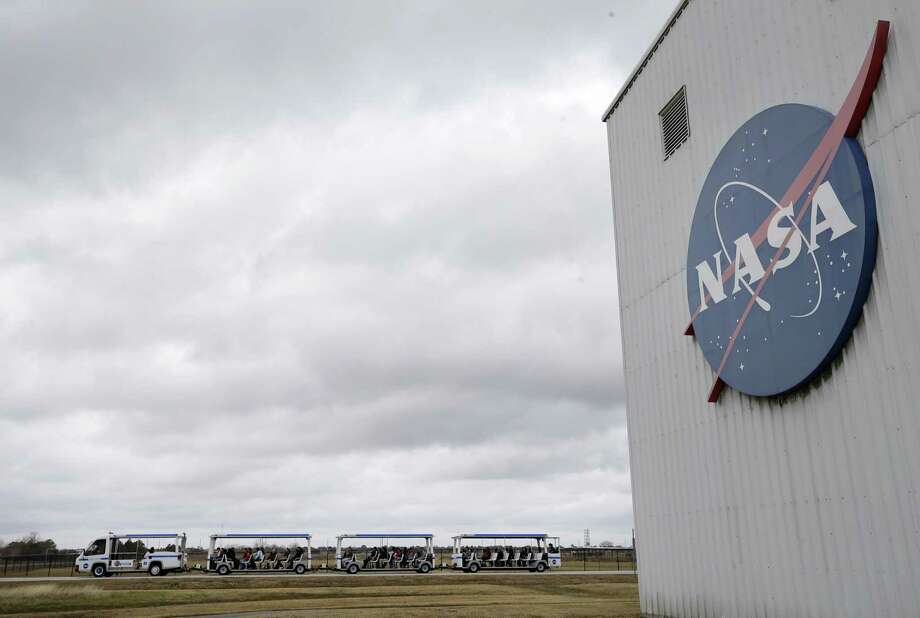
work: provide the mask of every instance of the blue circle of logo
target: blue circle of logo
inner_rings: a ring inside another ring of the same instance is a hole
[[[701,190],[691,226],[687,263],[687,294],[695,337],[710,365],[727,385],[750,395],[767,396],[786,392],[811,380],[839,353],[858,321],[869,290],[876,257],[877,231],[874,190],[865,155],[855,139],[845,137],[822,178],[793,204],[779,203],[830,127],[834,116],[823,110],[800,104],[784,104],[761,111],[739,128],[720,151]]]

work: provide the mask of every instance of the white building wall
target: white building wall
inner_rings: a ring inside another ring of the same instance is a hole
[[[625,364],[630,455],[643,612],[670,616],[920,616],[920,204],[920,0],[692,0],[607,121]],[[785,398],[756,399],[726,388],[716,405],[705,402],[715,376],[694,340],[681,334],[689,319],[684,275],[690,224],[700,188],[717,153],[738,126],[768,106],[790,102],[809,103],[836,113],[858,72],[878,19],[890,19],[892,27],[882,75],[860,135],[875,183],[880,234],[878,262],[862,320],[838,360],[807,389]],[[663,162],[657,111],[686,83],[692,137],[668,160]]]

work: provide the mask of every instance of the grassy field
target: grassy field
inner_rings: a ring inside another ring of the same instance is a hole
[[[270,611],[275,615],[329,615],[422,616],[434,613],[461,616],[485,616],[499,613],[520,616],[595,616],[638,617],[639,613],[637,580],[634,576],[529,575],[470,576],[457,574],[425,577],[350,577],[332,576],[317,578],[274,577],[254,578],[173,578],[81,580],[56,583],[0,583],[0,614],[92,616],[168,616]]]

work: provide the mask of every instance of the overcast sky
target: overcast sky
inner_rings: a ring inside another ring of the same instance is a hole
[[[188,530],[193,545],[212,531],[308,529],[321,544],[341,531],[423,528],[445,536],[460,531],[547,531],[575,544],[589,526],[594,541],[628,542],[632,525],[610,191],[602,112],[673,7],[674,0],[608,0],[597,2],[385,2],[5,3],[0,6],[0,455],[0,539],[7,541],[34,530],[64,546],[83,546],[104,530]]]

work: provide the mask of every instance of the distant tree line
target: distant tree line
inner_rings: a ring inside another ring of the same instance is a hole
[[[6,544],[0,539],[0,556],[10,556],[8,557],[57,553],[59,551],[54,540],[50,539],[41,539],[37,532],[31,532],[29,535],[13,541]]]

